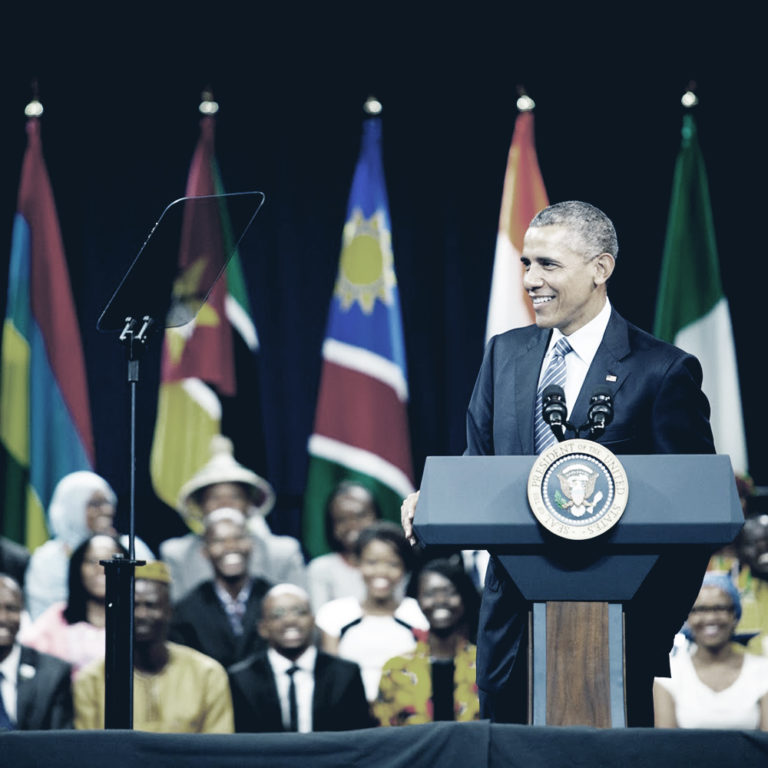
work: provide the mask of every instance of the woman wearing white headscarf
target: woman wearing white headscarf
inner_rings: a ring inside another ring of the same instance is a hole
[[[51,604],[67,600],[67,579],[69,558],[75,548],[93,533],[115,534],[113,526],[117,497],[108,482],[100,476],[90,471],[79,471],[68,474],[61,479],[54,490],[48,511],[48,521],[51,538],[32,553],[25,579],[26,606],[33,621]],[[135,542],[136,557],[140,559],[154,559],[152,551],[137,538]],[[127,537],[123,537],[123,545],[127,547]]]

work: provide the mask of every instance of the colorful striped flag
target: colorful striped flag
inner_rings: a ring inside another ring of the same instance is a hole
[[[746,473],[748,466],[737,365],[729,308],[722,286],[706,169],[697,136],[696,126],[692,113],[683,115],[682,144],[676,163],[656,310],[654,330],[655,335],[698,357],[703,367],[703,389],[712,407],[711,421],[717,452],[730,455],[733,468],[737,474]]]
[[[235,396],[236,382],[232,327],[236,329],[251,350],[258,350],[258,338],[251,314],[239,254],[235,250],[224,273],[220,276],[194,320],[184,326],[166,329],[162,354],[161,380],[154,437],[150,458],[150,470],[155,493],[168,505],[176,507],[180,487],[210,459],[210,439],[221,432],[222,406],[220,396]],[[212,283],[223,259],[235,248],[223,205],[189,206],[185,209],[179,258],[179,272],[198,280],[198,285]],[[223,194],[223,186],[215,156],[215,118],[207,114],[201,121],[201,133],[191,164],[185,196],[191,197]],[[201,240],[213,244],[214,257],[195,268],[194,261],[200,257],[193,244]]]
[[[44,515],[56,482],[71,471],[94,468],[94,445],[84,357],[53,194],[42,151],[40,120],[32,116],[27,123],[27,146],[23,161],[11,249],[6,314],[3,330],[0,388],[0,437],[4,450],[5,487],[1,532],[33,549],[49,538]]]
[[[331,303],[322,353],[323,362],[313,434],[309,441],[310,458],[303,519],[304,545],[313,557],[328,551],[324,530],[325,502],[335,485],[345,479],[355,479],[368,485],[374,493],[385,517],[398,521],[401,499],[413,490],[412,467],[407,415],[408,382],[398,288],[395,275],[388,206],[381,155],[381,121],[377,116],[364,120],[362,144],[350,193],[336,283]]]
[[[517,118],[510,147],[504,183],[486,327],[486,342],[494,335],[516,327],[526,326],[534,322],[532,306],[522,286],[522,266],[520,261],[524,235],[533,216],[549,204],[536,155],[533,112],[529,109],[520,113]]]

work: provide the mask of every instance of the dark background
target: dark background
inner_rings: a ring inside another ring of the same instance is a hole
[[[326,317],[337,267],[347,196],[359,147],[363,101],[372,92],[384,103],[384,157],[409,368],[410,418],[416,478],[427,455],[459,453],[464,447],[463,414],[482,354],[486,310],[504,171],[515,118],[516,85],[523,83],[535,100],[538,157],[550,200],[585,199],[614,218],[621,249],[610,292],[613,304],[632,322],[651,330],[675,157],[680,146],[681,96],[691,79],[697,82],[696,120],[708,170],[722,273],[736,337],[751,473],[759,485],[767,485],[761,354],[752,352],[764,284],[765,158],[762,115],[764,59],[755,21],[724,8],[704,16],[696,3],[656,13],[631,5],[618,16],[594,11],[483,9],[482,3],[460,11],[396,5],[269,6],[219,3],[197,11],[193,4],[58,6],[8,10],[1,49],[4,92],[0,149],[0,309],[4,308],[10,236],[25,140],[23,111],[33,77],[39,80],[45,155],[53,186],[82,330],[94,421],[98,469],[114,486],[127,510],[129,442],[125,352],[114,337],[96,332],[96,320],[165,204],[182,195],[199,128],[197,107],[202,89],[210,84],[221,107],[217,120],[217,154],[227,192],[258,189],[267,194],[264,206],[241,251],[262,344],[258,367],[243,355],[241,398],[247,401],[248,417],[228,406],[224,417],[240,460],[267,475],[280,498],[270,521],[273,529],[298,535],[307,461],[306,442],[312,427]],[[142,365],[139,399],[137,531],[150,545],[184,529],[176,514],[157,502],[149,486],[147,465],[155,414],[160,344],[157,338]]]

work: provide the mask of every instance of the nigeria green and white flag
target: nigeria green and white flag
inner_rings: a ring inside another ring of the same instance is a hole
[[[736,355],[728,303],[722,288],[707,177],[693,116],[689,113],[683,117],[682,143],[676,164],[657,303],[654,330],[655,335],[696,356],[701,362],[704,375],[702,387],[709,400],[712,410],[711,421],[717,452],[730,455],[735,474],[744,474],[748,468]]]

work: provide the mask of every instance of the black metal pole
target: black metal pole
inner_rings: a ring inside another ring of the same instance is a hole
[[[102,561],[106,574],[106,637],[105,660],[105,729],[133,729],[133,607],[135,572],[137,561],[117,554],[112,560]]]
[[[126,325],[119,339],[128,346],[128,381],[130,389],[130,459],[129,482],[130,493],[129,514],[129,556],[117,555],[110,560],[101,562],[105,569],[106,577],[105,698],[105,729],[133,729],[133,668],[135,567],[145,562],[135,560],[135,483],[136,461],[136,413],[137,387],[139,379],[139,355],[147,339],[151,320],[145,316],[143,325],[138,333],[134,333],[135,321],[131,318],[126,318]]]

